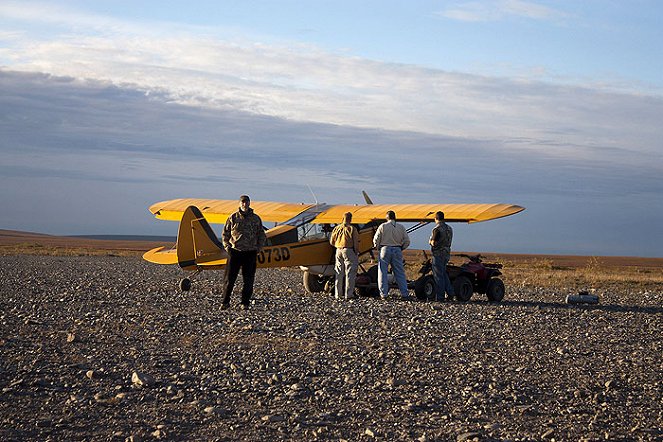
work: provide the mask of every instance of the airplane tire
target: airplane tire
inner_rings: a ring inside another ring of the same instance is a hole
[[[414,289],[415,295],[418,299],[423,300],[434,300],[435,296],[435,284],[434,279],[432,275],[425,275],[416,280]]]
[[[502,300],[504,296],[505,292],[505,288],[504,284],[502,280],[498,278],[492,278],[488,283],[486,292],[488,300],[494,302],[498,302]]]
[[[184,278],[180,281],[179,285],[182,292],[183,291],[185,292],[190,290],[191,288],[191,280],[188,278]]]
[[[473,293],[473,285],[469,278],[465,276],[459,275],[455,280],[453,284],[454,292],[456,299],[464,302],[469,301]]]
[[[311,294],[321,292],[325,290],[326,279],[323,275],[319,275],[304,271],[303,276],[303,284],[306,292]]]

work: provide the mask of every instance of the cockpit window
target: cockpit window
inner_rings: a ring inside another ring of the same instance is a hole
[[[322,239],[329,238],[330,234],[333,229],[333,226],[329,224],[318,224],[306,223],[298,226],[298,237],[300,241],[304,240],[317,239]]]

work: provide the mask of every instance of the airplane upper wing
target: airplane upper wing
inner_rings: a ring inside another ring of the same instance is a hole
[[[223,224],[230,215],[238,210],[239,204],[238,200],[192,199],[177,199],[155,203],[149,209],[158,219],[180,221],[183,213],[188,206],[195,206],[199,208],[209,223],[214,223]],[[315,206],[312,204],[305,204],[274,202],[251,201],[251,208],[260,216],[263,221],[276,222],[283,222],[291,219],[309,208]]]
[[[317,206],[323,209],[311,222],[319,224],[329,223],[334,224],[342,222],[344,212],[353,212],[353,223],[362,224],[385,219],[385,215],[388,210],[393,210],[396,214],[398,221],[407,222],[421,222],[434,221],[435,212],[439,210],[445,212],[445,221],[450,222],[464,222],[471,223],[490,220],[508,216],[524,210],[522,206],[507,204],[367,204],[363,205],[327,205]],[[230,215],[238,210],[239,200],[192,199],[176,199],[155,203],[149,209],[158,219],[179,221],[187,207],[192,205],[198,207],[209,223],[223,224]],[[263,221],[275,222],[279,223],[287,221],[307,210],[316,206],[315,204],[293,203],[258,201],[252,201],[251,206]]]
[[[384,220],[387,210],[393,210],[396,214],[397,220],[404,222],[419,222],[434,221],[435,212],[442,211],[445,215],[445,222],[462,222],[473,223],[505,217],[523,211],[524,207],[508,204],[375,204],[365,205],[334,205],[318,215],[312,222],[317,223],[342,223],[344,213],[349,211],[353,213],[352,223],[363,224],[373,221]]]

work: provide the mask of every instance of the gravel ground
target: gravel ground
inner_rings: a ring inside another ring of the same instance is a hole
[[[248,312],[238,309],[238,287],[230,310],[220,311],[221,272],[206,272],[196,277],[192,291],[183,295],[175,288],[181,272],[173,267],[151,265],[133,257],[38,257],[0,257],[0,439],[5,440],[408,440],[498,440],[663,440],[662,289],[642,293],[614,287],[602,292],[599,306],[567,306],[563,289],[509,289],[503,303],[491,304],[481,299],[467,303],[432,303],[371,299],[336,301],[327,295],[306,296],[298,270],[258,270],[254,304]]]

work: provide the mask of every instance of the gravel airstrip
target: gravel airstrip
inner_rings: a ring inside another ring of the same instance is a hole
[[[480,296],[467,303],[437,303],[371,299],[338,302],[328,295],[305,295],[299,270],[258,270],[254,304],[248,312],[237,309],[238,287],[230,310],[220,311],[222,272],[206,272],[195,278],[192,292],[180,293],[176,284],[182,273],[176,268],[149,264],[136,257],[61,257],[17,256],[0,258],[0,440],[249,440],[424,441],[663,440],[663,288],[631,291],[628,286],[598,288],[599,306],[565,305],[566,288],[508,288],[504,302],[493,305]]]

